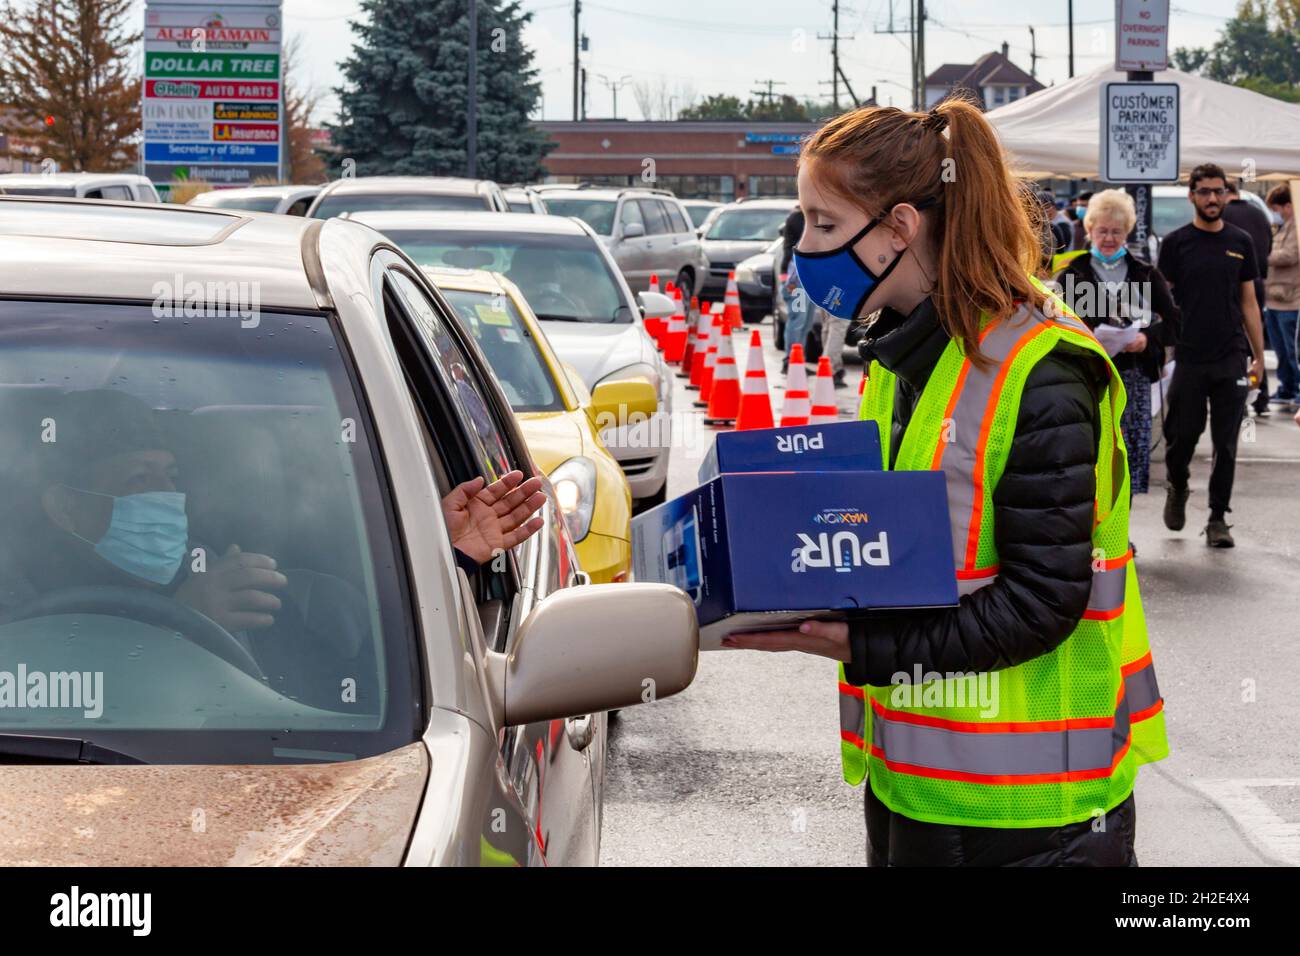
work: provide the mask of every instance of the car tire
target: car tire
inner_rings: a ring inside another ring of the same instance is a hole
[[[805,358],[808,363],[816,363],[822,354],[822,336],[820,324],[812,326],[805,339]]]
[[[689,308],[691,297],[696,294],[694,288],[694,273],[689,269],[683,268],[677,274],[675,281],[675,285],[682,290],[685,298],[685,306]]]
[[[636,515],[666,502],[667,482],[666,476],[664,483],[657,493],[646,498],[636,499],[633,502],[633,514]]]

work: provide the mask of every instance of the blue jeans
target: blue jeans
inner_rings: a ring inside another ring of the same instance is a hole
[[[787,306],[787,317],[784,334],[786,356],[788,360],[794,344],[798,343],[806,348],[806,341],[812,318],[807,296],[798,284],[797,278],[792,273],[789,285],[793,286],[792,291],[782,286],[782,296]]]
[[[1300,369],[1297,365],[1297,332],[1300,316],[1300,311],[1265,309],[1265,322],[1268,339],[1277,356],[1277,396],[1286,399],[1300,398]]]

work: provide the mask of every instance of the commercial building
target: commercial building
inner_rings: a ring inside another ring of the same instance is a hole
[[[542,121],[536,125],[558,145],[545,159],[546,182],[586,181],[604,185],[651,185],[672,190],[678,197],[708,199],[725,202],[747,197],[796,197],[796,161],[799,141],[817,127],[809,122],[689,121],[635,121],[598,119],[582,121]]]

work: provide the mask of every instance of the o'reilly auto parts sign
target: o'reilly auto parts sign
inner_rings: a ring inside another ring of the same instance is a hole
[[[216,0],[170,0],[145,3],[144,94],[142,108],[145,174],[164,188],[177,180],[200,179],[215,185],[248,185],[260,178],[279,178],[284,137],[282,106],[282,16],[280,0]]]

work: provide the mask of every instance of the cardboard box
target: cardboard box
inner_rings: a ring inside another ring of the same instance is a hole
[[[812,471],[878,471],[882,469],[882,455],[878,426],[874,420],[837,422],[830,424],[719,432],[698,471],[700,485],[726,473]]]
[[[948,606],[958,604],[944,476],[941,472],[865,472],[756,473],[724,474],[682,496],[636,517],[631,521],[634,579],[670,583],[686,591],[697,605],[701,650],[717,649],[723,636],[734,631],[779,629],[809,618],[836,619],[855,609]]]

